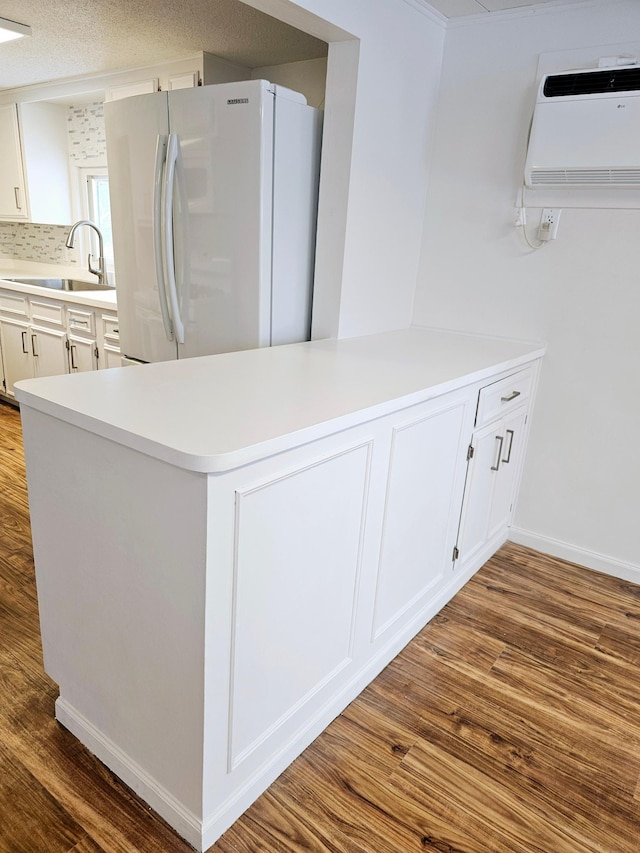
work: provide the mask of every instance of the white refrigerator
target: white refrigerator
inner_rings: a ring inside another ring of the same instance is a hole
[[[152,362],[309,340],[321,137],[321,112],[307,105],[304,96],[263,80],[253,80],[136,96],[104,104],[120,340],[124,363]]]

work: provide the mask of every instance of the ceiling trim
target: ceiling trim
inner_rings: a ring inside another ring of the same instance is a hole
[[[489,11],[482,13],[446,19],[447,29],[453,29],[481,24],[492,24],[522,18],[529,18],[588,8],[600,7],[604,5],[611,6],[611,0],[580,0],[580,2],[565,2],[552,5],[545,3],[540,3],[535,5],[497,11]],[[626,0],[618,0],[618,2],[626,2]]]
[[[441,13],[426,2],[426,0],[403,0],[404,3],[410,6],[443,28],[447,27],[449,20]]]

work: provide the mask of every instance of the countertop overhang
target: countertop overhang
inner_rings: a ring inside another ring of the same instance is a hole
[[[412,327],[404,330],[346,339],[331,339],[189,359],[21,381],[15,385],[19,403],[186,470],[211,473],[224,472],[382,416],[399,407],[416,404],[520,366],[544,355],[544,344],[499,339]]]

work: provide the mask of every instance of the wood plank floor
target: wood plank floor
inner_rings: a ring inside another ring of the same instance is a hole
[[[524,853],[637,853],[640,849],[640,587],[507,544],[211,849],[217,853],[300,853],[304,851],[343,853],[501,853],[509,850]],[[5,404],[0,408],[0,853],[184,853],[192,849],[53,719],[56,686],[43,673],[18,412]]]

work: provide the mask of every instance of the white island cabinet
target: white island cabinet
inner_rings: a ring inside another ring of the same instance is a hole
[[[56,717],[198,849],[206,849],[361,690],[479,568],[479,560],[454,558],[464,537],[459,518],[482,517],[471,538],[479,556],[506,540],[509,518],[501,516],[500,529],[485,523],[486,501],[514,494],[518,483],[467,490],[469,445],[482,424],[485,390],[526,370],[531,403],[542,346],[417,329],[346,340],[330,340],[17,383],[22,410],[45,667],[60,686]],[[506,432],[514,429],[510,411],[504,413],[502,457],[507,458]],[[517,439],[521,461],[525,434]]]

